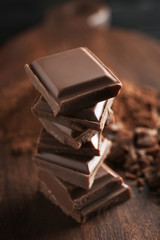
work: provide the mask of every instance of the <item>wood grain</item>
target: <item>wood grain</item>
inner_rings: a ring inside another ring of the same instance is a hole
[[[160,235],[160,208],[154,200],[154,198],[149,195],[146,188],[142,193],[138,193],[137,189],[132,188],[132,199],[123,204],[119,205],[82,225],[77,224],[70,218],[64,215],[61,210],[52,204],[41,194],[37,192],[37,183],[33,165],[31,159],[31,155],[25,155],[17,157],[12,154],[7,146],[1,146],[0,152],[1,154],[1,176],[0,180],[1,198],[0,211],[1,209],[0,221],[1,239],[55,239],[59,240],[66,239],[101,239],[122,239],[131,240],[129,239],[142,240],[159,239]]]
[[[138,193],[137,189],[133,188],[133,195],[131,200],[108,211],[82,225],[78,225],[70,218],[64,215],[57,207],[52,204],[41,194],[37,192],[37,183],[34,168],[31,159],[32,153],[26,152],[16,155],[13,151],[13,145],[19,135],[19,141],[26,141],[26,136],[35,144],[40,127],[36,119],[33,118],[30,112],[30,106],[35,94],[24,71],[24,64],[28,63],[37,58],[60,51],[79,46],[87,46],[105,62],[120,78],[140,84],[148,84],[160,89],[160,70],[159,66],[160,58],[160,44],[156,40],[150,39],[140,34],[118,29],[111,29],[107,31],[101,31],[97,29],[91,29],[78,23],[72,26],[61,20],[61,14],[58,12],[53,15],[48,16],[42,25],[36,27],[16,37],[4,45],[0,50],[0,91],[1,95],[0,102],[1,109],[0,114],[0,221],[0,239],[10,240],[11,239],[41,239],[70,240],[74,239],[111,240],[160,240],[160,207],[157,203],[156,198],[150,195],[146,188],[142,193]]]

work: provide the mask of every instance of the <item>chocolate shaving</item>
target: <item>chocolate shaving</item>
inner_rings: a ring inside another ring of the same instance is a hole
[[[125,172],[125,177],[133,181],[132,184],[138,187],[139,191],[142,191],[146,183],[150,190],[154,191],[158,193],[160,190],[160,146],[158,141],[159,133],[159,129],[140,128],[140,127],[136,128],[132,131],[121,129],[117,127],[117,132],[113,131],[113,134],[109,133],[108,138],[112,137],[113,143],[113,148],[111,149],[111,153],[107,161],[114,169],[123,169]],[[127,132],[127,136],[131,136],[125,142],[124,138],[124,132]],[[109,130],[116,129],[116,126],[111,126]],[[114,139],[113,137],[114,133]],[[116,155],[115,153],[116,150]]]

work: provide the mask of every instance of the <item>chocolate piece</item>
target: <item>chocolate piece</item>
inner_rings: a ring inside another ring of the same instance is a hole
[[[66,206],[66,208],[70,211],[73,209],[78,210],[100,197],[112,191],[113,189],[122,184],[122,180],[120,176],[119,176],[110,169],[107,165],[103,164],[102,164],[100,168],[98,169],[93,186],[90,190],[86,190],[76,186],[63,181],[56,177],[48,171],[41,169],[38,170],[38,175],[40,182],[44,182],[47,187],[55,196],[58,202]]]
[[[113,74],[109,69],[105,67],[103,63],[92,53],[86,48],[77,48],[68,51],[46,57],[33,62],[32,64],[25,66],[28,74],[32,83],[35,87],[43,96],[53,110],[55,116],[60,114],[65,115],[83,108],[90,106],[99,102],[116,96],[121,88],[121,82]]]
[[[111,109],[110,109],[112,105],[114,98],[109,99],[105,101],[100,102],[87,108],[81,109],[81,111],[76,111],[69,115],[71,116],[60,116],[54,117],[53,111],[52,110],[48,104],[41,95],[37,101],[36,101],[32,107],[32,111],[34,115],[40,118],[44,118],[44,119],[64,125],[68,127],[76,130],[83,131],[86,129],[103,130],[106,120],[110,122],[112,121],[112,117],[113,113]]]
[[[86,156],[66,155],[62,155],[46,153],[36,154],[34,158],[36,165],[41,168],[44,169],[51,171],[54,175],[60,178],[65,181],[69,182],[73,184],[81,187],[87,189],[91,188],[92,185],[94,180],[95,175],[100,165],[104,160],[109,153],[110,151],[111,146],[111,142],[106,139],[104,139],[104,140],[101,147],[102,148],[102,152],[101,156],[96,156],[92,157],[90,156]]]
[[[86,142],[82,144],[81,148],[77,149],[71,147],[65,144],[63,144],[58,141],[52,136],[43,129],[43,130],[40,135],[38,142],[38,153],[48,152],[49,153],[71,154],[85,156],[83,155],[92,156],[100,156],[101,154],[101,146],[102,138],[101,133],[98,133],[93,136],[90,140],[89,142]]]
[[[40,183],[40,190],[46,197],[48,199],[53,203],[61,208],[64,213],[69,216],[70,216],[79,223],[84,223],[90,218],[94,215],[95,215],[108,209],[129,199],[131,195],[129,187],[125,184],[124,183],[112,193],[108,194],[106,195],[108,196],[104,196],[85,207],[80,210],[82,211],[71,211],[73,212],[68,211],[68,209],[63,206],[59,204],[56,198],[47,187],[44,183]]]
[[[103,163],[97,172],[94,183],[91,189],[88,191],[67,183],[57,178],[50,173],[44,170],[38,170],[38,174],[41,186],[41,190],[50,200],[54,199],[54,203],[60,207],[66,214],[74,218],[77,222],[82,223],[86,221],[90,216],[92,214],[98,211],[109,207],[128,199],[130,196],[130,192],[128,186],[124,185],[121,178],[115,173],[106,165]]]
[[[136,129],[135,127],[134,134],[134,143],[136,147],[140,148],[144,148],[151,147],[157,144],[158,144],[158,133],[156,129],[152,129],[141,127],[137,127]]]
[[[81,147],[82,143],[90,140],[92,136],[93,136],[97,133],[96,132],[95,130],[87,129],[86,130],[82,132],[75,130],[72,129],[57,123],[48,121],[49,120],[39,118],[39,119],[46,131],[54,137],[60,142],[64,144],[68,145],[74,148],[78,149]]]

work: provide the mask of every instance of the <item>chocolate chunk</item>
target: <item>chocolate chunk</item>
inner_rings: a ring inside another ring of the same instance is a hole
[[[151,189],[157,192],[157,193],[160,192],[160,148],[159,146],[159,150],[158,152],[156,148],[156,151],[153,156],[154,156],[154,160],[150,166],[148,166],[144,169],[144,173],[146,180],[147,183],[150,188]]]
[[[91,189],[90,190],[86,190],[76,186],[63,181],[56,177],[48,171],[40,169],[38,171],[38,177],[40,181],[45,183],[47,187],[54,195],[59,203],[61,203],[67,207],[70,212],[73,209],[78,210],[100,197],[112,191],[113,189],[122,184],[122,180],[120,176],[113,172],[107,165],[103,164],[102,165],[97,172],[94,183]]]
[[[55,116],[58,115],[66,115],[83,108],[90,106],[99,102],[116,96],[121,88],[121,83],[115,75],[107,68],[104,65],[97,57],[86,48],[77,48],[68,51],[46,57],[33,62],[32,64],[25,66],[28,74],[32,83],[35,87],[43,96],[53,110]]]
[[[71,128],[76,130],[83,131],[87,128],[90,129],[98,130],[102,130],[103,129],[106,122],[107,120],[107,124],[108,124],[112,123],[113,119],[113,113],[111,109],[110,109],[112,105],[114,98],[109,99],[105,101],[102,101],[98,103],[87,108],[81,109],[81,111],[76,111],[72,113],[68,116],[60,116],[54,117],[53,111],[52,110],[48,104],[41,95],[37,101],[36,101],[32,107],[32,111],[36,117],[37,116],[39,118],[43,118],[49,121],[55,122],[66,126],[67,127]]]
[[[100,133],[95,134],[90,140],[89,142],[86,142],[82,144],[81,148],[77,149],[71,147],[65,144],[63,144],[58,141],[52,136],[49,134],[43,129],[43,130],[40,135],[38,142],[38,153],[48,152],[49,153],[69,154],[71,154],[85,156],[100,156],[101,154],[101,143],[103,138]]]
[[[154,156],[152,157],[156,158],[160,151],[160,146],[153,146],[155,147],[147,148],[145,151],[147,155],[149,155]]]
[[[66,155],[55,154],[47,153],[39,153],[34,156],[34,159],[37,166],[41,168],[46,169],[50,171],[56,176],[62,179],[63,180],[86,189],[88,189],[92,186],[94,179],[96,173],[101,164],[107,156],[109,154],[111,146],[111,142],[106,139],[105,138],[101,145],[102,152],[101,156],[92,156],[94,157],[88,156],[79,156],[66,154]]]
[[[117,204],[126,200],[130,197],[130,192],[129,187],[122,183],[122,179],[109,168],[104,164],[103,164],[98,171],[95,178],[95,181],[91,189],[88,191],[67,183],[61,180],[50,173],[44,170],[39,170],[38,173],[41,188],[40,189],[44,195],[54,203],[60,207],[66,214],[70,216],[78,222],[83,223],[91,216],[95,213],[102,211]]]
[[[60,142],[64,144],[68,145],[74,148],[79,149],[83,143],[90,140],[97,132],[94,130],[90,129],[86,129],[86,130],[82,132],[75,130],[54,122],[51,122],[45,119],[39,118],[39,119],[46,131],[54,137]]]
[[[108,126],[105,127],[102,133],[104,137],[105,137],[111,140],[112,141],[117,142],[123,144],[129,144],[132,140],[132,135],[131,131],[127,130],[128,129],[123,129],[123,126],[120,124],[115,123],[117,124],[112,124]]]
[[[136,147],[143,148],[147,147],[151,147],[158,143],[158,136],[157,131],[156,129],[152,129],[139,127],[135,129],[134,134],[134,145],[135,143]]]
[[[136,179],[138,177],[134,174],[129,172],[125,172],[125,177],[133,180],[134,179]]]

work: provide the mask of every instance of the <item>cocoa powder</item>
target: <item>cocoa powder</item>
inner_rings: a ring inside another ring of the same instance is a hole
[[[115,100],[113,105],[113,109],[115,116],[115,121],[120,123],[120,122],[128,129],[133,129],[136,127],[145,127],[154,128],[160,126],[160,93],[153,89],[148,87],[141,87],[128,82],[123,82],[123,86],[122,90],[119,95]]]

